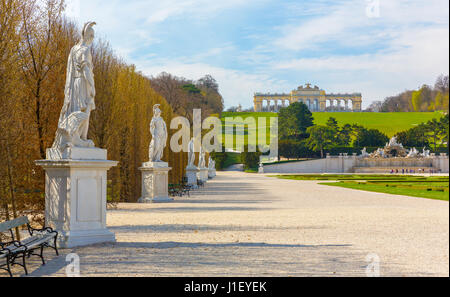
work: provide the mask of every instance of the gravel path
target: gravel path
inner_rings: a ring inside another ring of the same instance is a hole
[[[367,254],[375,254],[380,258],[380,276],[449,276],[449,202],[359,191],[318,185],[316,181],[292,181],[239,172],[222,172],[203,189],[197,191],[189,198],[182,198],[171,204],[120,204],[118,210],[108,211],[108,225],[110,230],[116,233],[117,243],[65,250],[62,256],[51,258],[52,251],[48,251],[49,263],[41,268],[35,260],[32,266],[32,276],[65,276],[65,254],[76,253],[81,257],[81,276],[366,276]]]

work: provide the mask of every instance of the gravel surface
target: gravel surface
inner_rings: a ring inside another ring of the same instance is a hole
[[[40,267],[37,259],[30,261],[31,276],[65,276],[66,254],[77,253],[81,260],[81,276],[366,276],[367,256],[372,253],[379,257],[380,276],[449,276],[449,202],[322,186],[313,181],[282,180],[261,175],[238,172],[221,172],[201,190],[193,192],[190,198],[179,198],[172,204],[120,204],[117,210],[108,211],[108,228],[116,234],[117,243],[91,246],[62,251],[62,256],[56,258],[51,250],[47,250],[48,265]],[[20,268],[15,268],[16,273],[20,273]]]

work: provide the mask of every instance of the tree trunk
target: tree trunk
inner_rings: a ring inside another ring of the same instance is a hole
[[[15,220],[17,217],[17,212],[15,195],[14,190],[13,175],[12,170],[11,157],[10,153],[9,144],[7,140],[6,141],[7,161],[8,175],[8,179],[10,191],[10,196],[12,205],[13,217]],[[20,233],[18,228],[15,228],[16,235],[16,239],[20,242]]]
[[[35,97],[36,105],[36,109],[35,111],[37,128],[38,132],[38,136],[40,155],[41,159],[45,159],[46,157],[45,149],[44,145],[43,136],[43,129],[41,121],[40,110],[41,112],[40,91],[41,82],[40,79],[37,83],[37,91]]]

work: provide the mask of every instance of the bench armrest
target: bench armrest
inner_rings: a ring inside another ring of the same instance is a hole
[[[55,232],[51,227],[45,227],[40,229],[32,228],[29,224],[28,226],[28,230],[30,235],[33,236],[35,232],[36,233],[46,233],[48,234],[55,233],[57,234],[56,230]]]
[[[4,243],[0,243],[1,247],[0,252],[1,253],[4,251],[11,253],[11,250],[7,247],[11,247],[12,245],[17,248],[23,248],[25,252],[26,250],[27,252],[28,248],[20,242],[18,241],[10,241],[12,242]]]
[[[9,249],[2,246],[0,249],[0,254],[6,254],[6,255],[11,253],[11,251]]]
[[[22,244],[18,241],[14,240],[14,241],[4,243],[0,243],[0,247],[3,249],[7,249],[5,247],[13,245],[15,246],[19,246]]]

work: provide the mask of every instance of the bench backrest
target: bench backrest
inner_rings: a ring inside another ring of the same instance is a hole
[[[28,224],[29,222],[28,217],[26,216],[24,216],[13,220],[0,223],[0,232],[4,232],[17,227]]]

